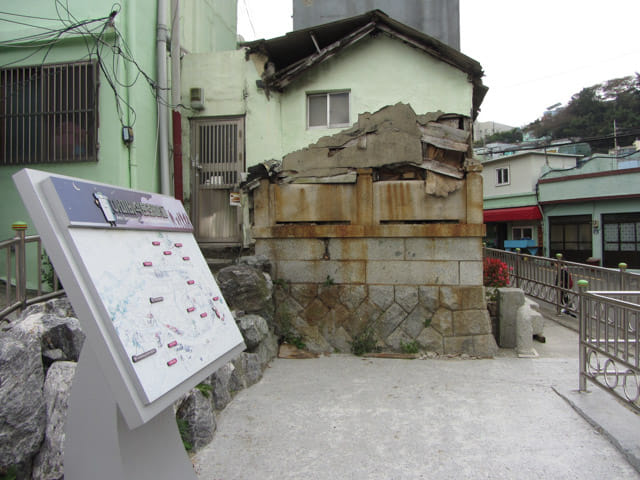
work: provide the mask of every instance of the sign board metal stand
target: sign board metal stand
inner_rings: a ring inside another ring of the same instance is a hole
[[[193,228],[181,203],[169,196],[136,191],[27,169],[14,174],[15,183],[87,336],[79,361],[72,387],[67,416],[65,444],[65,476],[68,480],[189,479],[196,478],[181,441],[174,416],[173,404],[192,388],[245,349],[243,339],[193,236]]]

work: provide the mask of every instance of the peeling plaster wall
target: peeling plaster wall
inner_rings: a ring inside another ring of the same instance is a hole
[[[364,40],[344,50],[331,59],[307,72],[293,82],[282,96],[283,142],[283,153],[294,151],[316,141],[320,137],[338,132],[342,128],[328,129],[306,129],[306,92],[340,90],[350,89],[350,122],[355,123],[359,113],[376,111],[386,105],[393,105],[399,102],[410,104],[416,112],[442,111],[470,116],[472,108],[472,86],[465,73],[416,49],[383,35]]]

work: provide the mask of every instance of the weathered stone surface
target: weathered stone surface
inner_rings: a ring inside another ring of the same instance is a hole
[[[243,311],[249,313],[255,313],[260,315],[269,321],[273,319],[274,309],[272,298],[272,286],[266,275],[247,265],[234,265],[224,268],[219,271],[217,275],[218,284],[230,308]]]
[[[454,335],[459,336],[483,334],[491,333],[491,327],[490,318],[486,308],[482,310],[462,310],[453,312],[453,325]]]
[[[212,387],[212,402],[215,409],[220,410],[226,407],[227,404],[231,401],[233,392],[231,379],[235,368],[233,363],[229,362],[218,369],[215,373],[211,375],[207,381]]]
[[[371,302],[370,298],[361,303],[359,307],[354,311],[351,317],[351,321],[345,325],[347,332],[353,337],[355,337],[361,333],[367,324],[371,324],[377,320],[381,314],[381,310],[376,305]]]
[[[459,287],[443,286],[440,290],[440,297],[441,305],[451,310],[461,310],[482,309],[486,308],[484,289],[482,286],[463,286]]]
[[[210,399],[197,389],[192,389],[183,401],[177,411],[177,418],[186,422],[186,427],[184,432],[184,439],[190,443],[194,452],[208,444],[212,439],[217,426]]]
[[[265,319],[258,315],[253,314],[249,314],[236,318],[236,322],[242,334],[248,350],[253,351],[263,340],[269,332],[269,328]]]
[[[332,346],[339,352],[346,353],[350,352],[353,339],[345,329],[344,327],[340,326],[334,333],[329,340]]]
[[[406,312],[411,312],[418,303],[419,298],[418,293],[418,288],[413,286],[395,286],[395,302],[399,304]]]
[[[324,337],[318,327],[314,325],[310,325],[300,317],[294,317],[292,322],[293,332],[301,335],[303,340],[305,343],[308,350],[315,353],[320,353],[331,352],[332,348],[331,346]]]
[[[418,288],[419,296],[419,301],[421,305],[431,312],[435,312],[440,306],[439,297],[440,293],[439,292],[440,287],[434,286],[421,286]]]
[[[366,298],[367,294],[367,288],[362,285],[340,285],[339,288],[339,297],[342,304],[350,311],[355,310],[362,302]]]
[[[481,260],[476,261],[461,261],[459,266],[460,270],[460,285],[480,285],[483,280],[483,264]]]
[[[430,352],[443,353],[444,345],[443,340],[443,336],[437,331],[432,327],[426,327],[420,334],[416,339],[419,345],[425,350]]]
[[[397,328],[399,324],[403,322],[407,315],[405,311],[398,305],[394,303],[393,305],[382,314],[376,323],[376,327],[375,328],[379,335],[382,339],[386,338]]]
[[[484,335],[477,335],[473,337],[474,351],[474,355],[480,357],[493,357],[497,352],[498,348],[496,343],[495,338],[492,334],[488,334]]]
[[[262,377],[263,372],[261,363],[258,355],[253,353],[243,352],[240,357],[242,361],[242,367],[244,371],[245,377],[245,382],[246,388],[258,382]]]
[[[290,295],[296,300],[299,305],[303,307],[307,307],[312,300],[317,297],[318,292],[318,288],[317,284],[303,283],[305,284],[292,284],[290,290]]]
[[[407,260],[430,260],[435,258],[434,251],[435,253],[435,239],[431,238],[426,238],[408,238],[405,240],[406,246],[406,256]]]
[[[318,354],[297,348],[296,346],[285,343],[280,345],[278,356],[279,358],[288,359],[304,359],[317,358]]]
[[[436,311],[431,320],[431,326],[437,330],[441,334],[447,337],[453,335],[453,325],[452,312],[444,308],[441,308]]]
[[[48,371],[43,387],[46,409],[46,415],[47,421],[43,443],[34,460],[33,469],[33,477],[42,480],[57,480],[62,478],[64,474],[63,461],[64,457],[65,428],[70,392],[77,364],[73,362],[62,361],[54,363]]]
[[[444,354],[457,354],[464,353],[470,355],[475,355],[473,336],[458,336],[454,337],[444,337]]]
[[[85,339],[85,335],[81,328],[78,320],[73,317],[64,317],[44,311],[24,317],[19,321],[14,324],[10,331],[10,335],[19,338],[37,338],[40,342],[42,351],[60,349],[64,354],[67,360],[77,361],[83,344]],[[60,313],[66,312],[65,307],[65,303],[61,302],[61,306],[53,309]]]
[[[323,319],[328,315],[329,310],[320,299],[316,298],[309,305],[304,311],[302,315],[305,320],[311,325],[318,325],[323,323]]]
[[[408,343],[414,340],[401,329],[397,329],[386,338],[386,344],[394,350],[397,351],[401,351],[403,345]]]
[[[395,292],[394,291],[394,287],[389,285],[371,285],[369,288],[369,300],[383,311],[386,310],[393,304]]]
[[[336,285],[321,285],[318,292],[318,296],[323,303],[329,308],[333,308],[339,304],[339,287]]]
[[[457,262],[449,261],[369,261],[366,267],[366,283],[373,284],[418,285],[457,285],[459,282],[459,270]]]
[[[46,413],[42,388],[44,379],[41,357],[40,342],[36,339],[18,339],[4,334],[0,339],[0,469],[29,460],[38,450],[43,438],[46,422]]]
[[[401,328],[414,340],[422,331],[425,327],[426,323],[430,323],[432,315],[427,309],[420,305],[418,305],[406,318],[402,324]]]

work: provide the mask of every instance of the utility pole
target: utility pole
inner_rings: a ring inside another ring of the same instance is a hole
[[[614,118],[613,122],[614,134],[614,149],[615,155],[617,158],[618,154],[617,133],[617,131],[616,121]]]

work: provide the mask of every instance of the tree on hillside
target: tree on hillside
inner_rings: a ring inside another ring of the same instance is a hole
[[[522,142],[523,138],[523,131],[519,128],[514,128],[507,131],[499,132],[489,135],[480,140],[475,141],[473,145],[477,147],[491,143],[518,143]]]
[[[573,96],[567,106],[552,116],[546,116],[528,125],[525,130],[532,130],[536,137],[549,136],[554,139],[579,137],[583,138],[609,136],[613,135],[614,119],[618,130],[618,140],[632,141],[634,136],[630,131],[638,132],[640,128],[640,74],[635,75],[611,80],[584,89]],[[613,145],[613,138],[607,140],[593,143],[591,147],[601,150],[605,150]]]

